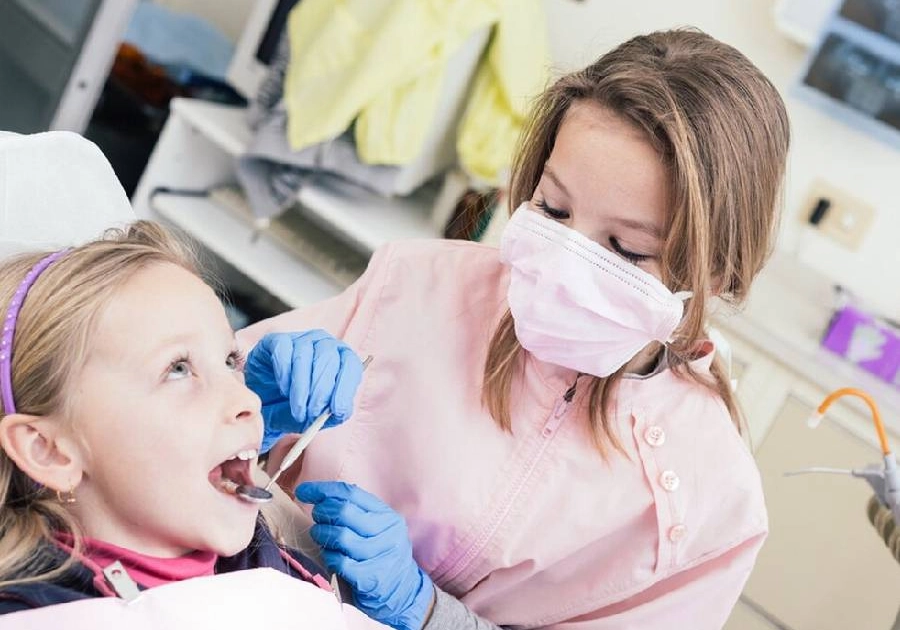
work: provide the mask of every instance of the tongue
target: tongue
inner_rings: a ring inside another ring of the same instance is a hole
[[[250,464],[248,460],[241,460],[236,458],[223,462],[220,466],[222,479],[231,481],[239,485],[245,484],[252,485],[253,483],[249,470]]]

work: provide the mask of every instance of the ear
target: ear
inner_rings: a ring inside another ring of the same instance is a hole
[[[0,446],[18,468],[35,481],[49,488],[63,492],[69,491],[79,484],[83,475],[80,452],[75,442],[68,437],[64,423],[52,417],[14,413],[0,418]]]

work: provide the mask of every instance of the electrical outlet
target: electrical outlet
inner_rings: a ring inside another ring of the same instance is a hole
[[[842,246],[853,251],[858,250],[874,219],[875,211],[873,206],[822,180],[815,180],[811,186],[800,215],[802,221],[825,236]]]

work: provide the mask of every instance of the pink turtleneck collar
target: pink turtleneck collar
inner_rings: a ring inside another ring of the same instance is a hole
[[[97,574],[116,561],[121,562],[131,579],[145,589],[190,578],[213,575],[218,556],[212,551],[196,551],[176,558],[162,558],[146,555],[99,540],[84,537],[84,546],[80,561]],[[71,552],[72,538],[59,533],[57,542],[66,551]]]

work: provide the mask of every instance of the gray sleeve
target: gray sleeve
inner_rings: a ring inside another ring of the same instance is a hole
[[[478,616],[459,600],[435,586],[435,601],[431,615],[422,630],[500,630],[500,627]]]

